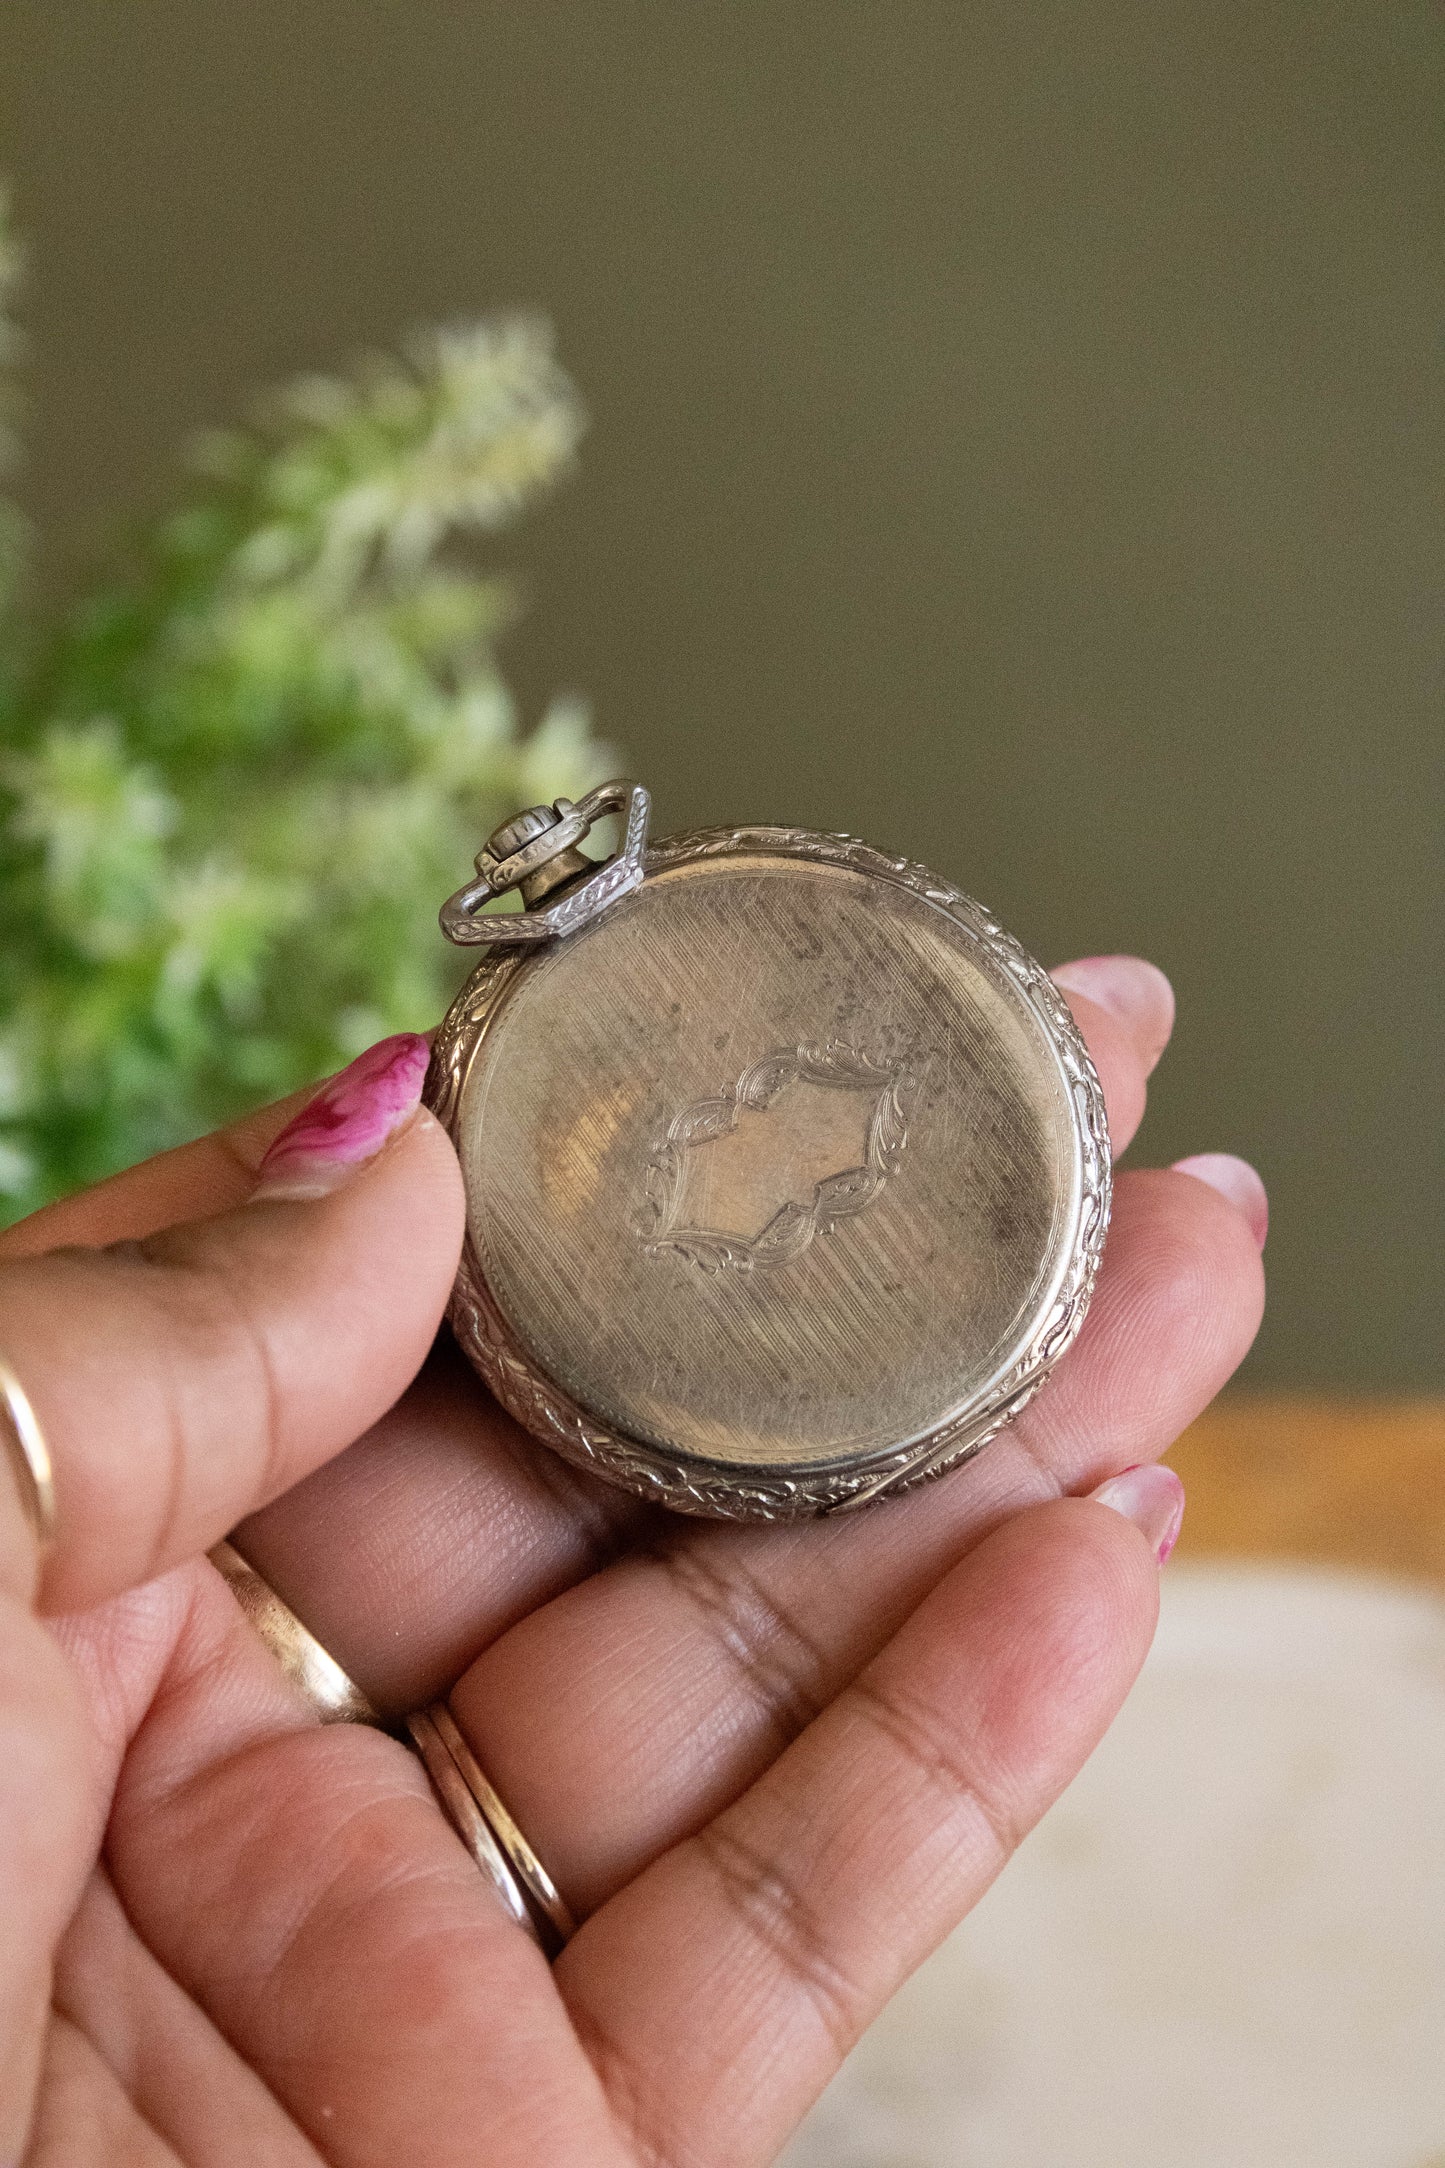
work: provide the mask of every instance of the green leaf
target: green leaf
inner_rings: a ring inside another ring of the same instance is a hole
[[[186,501],[136,546],[131,574],[97,587],[50,629],[6,628],[9,669],[0,668],[0,901],[6,937],[0,948],[0,1201],[16,1213],[308,1081],[388,1032],[434,1023],[467,965],[438,935],[435,914],[492,827],[522,804],[585,791],[615,764],[576,698],[557,699],[528,736],[497,665],[496,643],[517,613],[511,583],[470,554],[567,473],[583,426],[580,405],[536,319],[505,318],[417,334],[399,356],[371,359],[346,378],[309,378],[268,400],[252,428],[213,433],[192,450]],[[0,380],[14,356],[5,308],[13,280],[13,245],[0,222]]]

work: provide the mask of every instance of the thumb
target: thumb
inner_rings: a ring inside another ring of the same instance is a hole
[[[64,1250],[0,1267],[0,1348],[26,1390],[47,1442],[54,1475],[56,1545],[44,1568],[43,1608],[63,1611],[88,1607],[208,1547],[238,1521],[350,1443],[397,1399],[427,1355],[455,1274],[463,1223],[461,1174],[446,1134],[419,1102],[428,1048],[416,1034],[373,1047],[330,1083],[277,1138],[262,1163],[251,1201],[232,1212],[103,1250]],[[0,1486],[0,1559],[36,1570],[19,1498]]]

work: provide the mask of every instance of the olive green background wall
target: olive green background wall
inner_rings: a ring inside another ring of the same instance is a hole
[[[1221,1147],[1255,1156],[1274,1193],[1273,1309],[1252,1368],[1257,1381],[1401,1389],[1441,1383],[1438,506],[1445,26],[1428,0],[997,0],[505,0],[8,0],[2,147],[31,240],[37,393],[29,496],[60,582],[121,516],[163,494],[177,433],[232,412],[264,381],[387,340],[408,323],[522,301],[548,310],[595,418],[579,481],[512,546],[535,596],[511,664],[529,705],[556,683],[580,686],[655,793],[665,825],[755,816],[855,829],[931,862],[992,903],[1042,955],[1141,947],[1175,977],[1182,1017],[1140,1145],[1150,1158]]]

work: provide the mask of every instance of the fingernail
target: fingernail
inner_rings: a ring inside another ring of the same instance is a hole
[[[1173,1162],[1173,1169],[1201,1181],[1221,1195],[1243,1215],[1258,1246],[1262,1251],[1267,1239],[1269,1220],[1269,1202],[1264,1182],[1256,1170],[1244,1159],[1225,1153],[1202,1153]]]
[[[1058,967],[1052,974],[1056,984],[1097,1004],[1121,1022],[1140,1044],[1151,1071],[1169,1042],[1175,1015],[1175,996],[1165,973],[1146,959],[1127,955],[1106,955],[1075,960]]]
[[[275,1138],[261,1162],[254,1197],[272,1201],[318,1198],[336,1189],[354,1170],[374,1158],[417,1109],[429,1058],[428,1042],[418,1033],[395,1035],[368,1049],[325,1086]]]
[[[1179,1477],[1166,1464],[1138,1464],[1105,1481],[1089,1495],[1094,1500],[1118,1512],[1138,1526],[1153,1547],[1159,1566],[1165,1565],[1179,1538],[1185,1507],[1185,1491]]]

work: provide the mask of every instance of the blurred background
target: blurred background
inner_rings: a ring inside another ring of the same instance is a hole
[[[931,863],[989,902],[1045,959],[1126,947],[1158,958],[1180,994],[1179,1035],[1157,1079],[1140,1155],[1228,1148],[1257,1159],[1272,1191],[1271,1310],[1248,1373],[1255,1383],[1399,1393],[1442,1383],[1439,518],[1442,28],[1431,0],[1214,0],[1204,7],[734,0],[728,5],[253,0],[229,11],[180,0],[9,0],[0,145],[26,247],[30,411],[18,491],[37,529],[46,592],[75,591],[132,518],[175,499],[179,443],[245,413],[264,387],[394,344],[408,329],[519,304],[545,312],[591,419],[574,479],[496,548],[530,599],[500,658],[525,723],[572,689],[655,794],[661,827],[752,817],[852,829]]]
[[[1270,1312],[1242,1383],[1175,1451],[1192,1503],[1156,1655],[1118,1730],[1009,1876],[863,2045],[793,2156],[832,2167],[1438,2168],[1445,2155],[1445,1859],[1438,1838],[1445,1730],[1445,1355],[1442,1351],[1440,365],[1445,24],[1431,0],[1073,0],[733,0],[706,8],[656,0],[246,0],[10,0],[0,23],[0,158],[26,263],[0,338],[16,517],[0,528],[12,593],[0,678],[5,838],[0,850],[0,1184],[12,1213],[324,1068],[384,1029],[429,1024],[447,993],[433,911],[502,812],[625,765],[654,789],[660,828],[757,818],[852,830],[930,863],[988,902],[1044,958],[1136,948],[1169,970],[1181,1013],[1135,1156],[1237,1150],[1271,1188]]]

